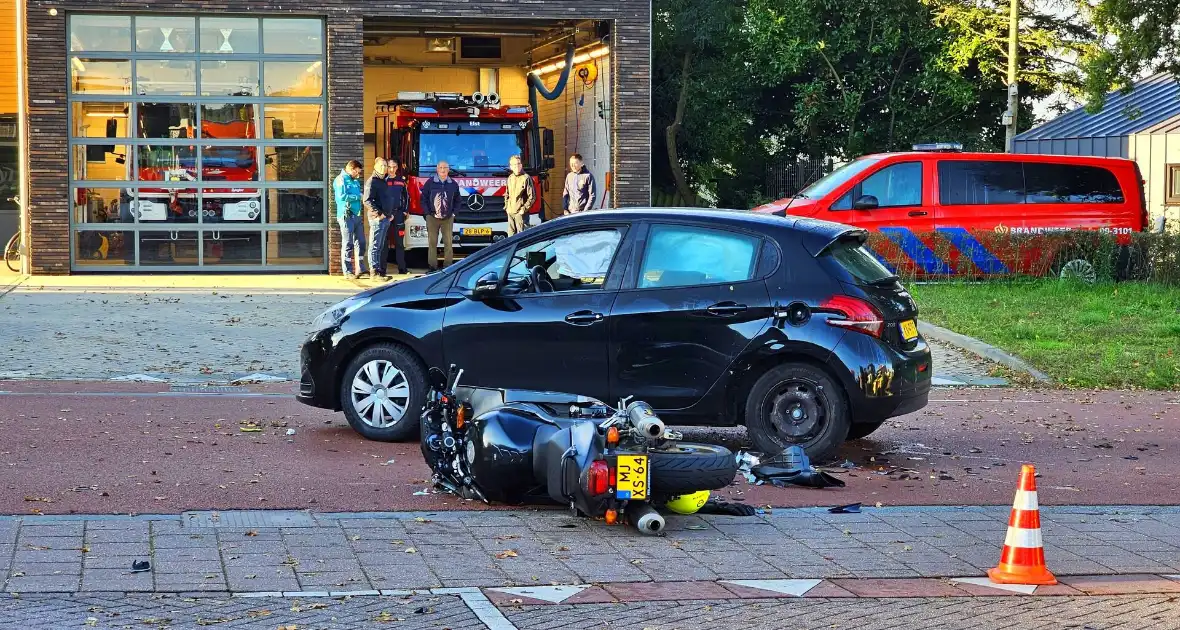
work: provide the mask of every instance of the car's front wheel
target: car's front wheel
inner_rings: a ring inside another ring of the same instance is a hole
[[[340,390],[341,406],[351,427],[365,438],[380,441],[399,441],[412,438],[419,427],[419,418],[427,390],[425,370],[420,360],[405,348],[391,344],[378,344],[365,349],[354,358],[343,372]]]
[[[746,403],[745,419],[750,439],[758,450],[768,454],[777,454],[793,444],[802,447],[810,458],[821,461],[831,458],[849,433],[851,419],[845,396],[839,385],[821,369],[805,363],[789,363],[774,367],[761,377],[750,390]]]

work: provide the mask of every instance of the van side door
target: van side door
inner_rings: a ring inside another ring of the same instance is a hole
[[[928,192],[930,175],[926,171],[924,161],[915,156],[912,160],[892,162],[864,175],[849,189],[833,203],[825,219],[880,232],[886,236],[898,252],[878,252],[890,260],[902,261],[903,271],[929,274],[944,273],[944,264],[931,248],[928,235],[934,231],[934,219],[933,196]]]

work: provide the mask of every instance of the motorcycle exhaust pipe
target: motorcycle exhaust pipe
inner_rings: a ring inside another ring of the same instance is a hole
[[[629,522],[635,526],[641,534],[648,535],[659,535],[663,534],[666,524],[664,519],[649,503],[640,503],[632,502],[627,506],[626,513]]]
[[[665,431],[665,425],[655,413],[651,406],[643,402],[633,402],[626,409],[629,420],[636,430],[648,440],[653,440],[661,438]]]

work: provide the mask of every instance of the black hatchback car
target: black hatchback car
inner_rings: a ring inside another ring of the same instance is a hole
[[[798,443],[813,457],[826,458],[842,441],[867,436],[888,418],[917,411],[927,404],[932,372],[930,350],[916,328],[917,305],[893,275],[863,245],[868,234],[850,226],[808,219],[711,210],[630,209],[586,212],[554,220],[493,245],[443,271],[365,291],[320,314],[302,348],[301,401],[312,406],[344,411],[352,427],[367,438],[389,441],[413,438],[428,388],[428,367],[460,366],[463,385],[564,392],[610,401],[630,396],[647,402],[672,424],[746,426],[757,449],[770,453]]]

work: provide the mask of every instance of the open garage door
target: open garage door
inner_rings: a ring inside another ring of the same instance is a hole
[[[611,205],[609,185],[612,154],[610,139],[610,22],[489,20],[478,22],[450,22],[392,19],[365,22],[365,70],[366,170],[377,156],[397,159],[410,184],[411,206],[404,237],[409,250],[426,246],[426,225],[417,199],[422,183],[434,173],[437,163],[447,161],[462,192],[454,227],[456,246],[481,247],[507,236],[503,202],[509,157],[521,154],[527,171],[535,180],[539,198],[530,215],[531,224],[562,214],[562,187],[570,156],[578,152],[598,183],[598,207]],[[530,100],[530,73],[538,87]],[[573,59],[569,73],[565,73],[566,60]]]

